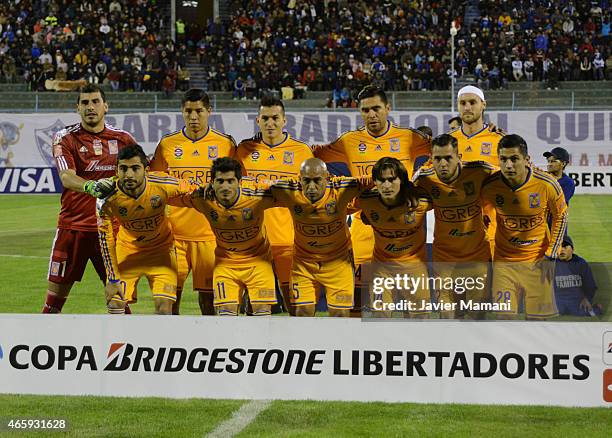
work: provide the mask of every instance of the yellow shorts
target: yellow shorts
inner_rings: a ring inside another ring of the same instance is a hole
[[[552,280],[547,278],[544,272],[544,267],[555,269],[552,261],[543,266],[534,262],[495,262],[493,268],[492,297],[492,303],[509,303],[509,310],[501,310],[496,313],[518,314],[519,310],[519,304],[523,299],[526,317],[539,318],[548,318],[557,316],[558,312],[555,301]]]
[[[213,282],[214,286],[214,305],[218,306],[232,304],[240,304],[242,300],[243,291],[248,290],[249,299],[252,304],[276,304],[276,279],[273,271],[271,261],[257,260],[246,266],[236,266],[228,264],[219,264],[215,265]]]
[[[431,298],[428,277],[428,271],[427,264],[419,261],[398,263],[396,262],[374,262],[371,267],[371,284],[369,296],[369,303],[370,307],[374,312],[379,311],[385,311],[381,307],[385,304],[402,304],[403,300],[411,303],[409,313],[414,314],[421,314],[430,313],[429,309],[423,303],[431,303]],[[401,289],[384,287],[384,279],[391,278],[395,279],[398,274],[402,280]],[[413,283],[408,280],[404,283],[404,275],[414,279]]]
[[[316,304],[321,286],[325,287],[328,308],[347,309],[353,308],[354,288],[354,272],[351,258],[347,254],[347,257],[325,262],[305,261],[294,258],[291,274],[291,304],[298,306],[311,305]]]
[[[271,250],[274,263],[274,270],[278,279],[281,284],[288,284],[290,280],[290,275],[293,259],[294,250],[293,246],[276,246],[272,245]]]
[[[137,285],[141,277],[146,277],[154,298],[162,298],[176,301],[177,269],[176,252],[174,247],[165,250],[160,248],[150,251],[138,251],[125,248],[117,244],[116,250],[118,265],[119,277],[124,288],[125,300],[129,303],[133,303],[137,302]],[[121,301],[118,297],[112,299]]]
[[[177,252],[178,274],[178,281],[177,286],[182,289],[186,279],[190,272],[192,272],[193,282],[193,289],[199,291],[203,290],[212,291],[212,277],[215,261],[215,253],[216,241],[194,241],[176,240],[175,244]]]
[[[433,265],[434,278],[432,286],[436,292],[439,302],[452,303],[459,303],[460,301],[476,303],[488,303],[490,299],[490,286],[491,282],[490,267],[490,262],[435,262]]]

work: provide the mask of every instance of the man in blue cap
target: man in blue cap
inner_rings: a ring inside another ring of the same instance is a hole
[[[551,151],[543,153],[543,155],[547,160],[547,171],[556,178],[564,193],[566,203],[569,207],[569,202],[575,191],[575,184],[572,178],[569,177],[564,171],[570,160],[569,154],[567,150],[561,147],[555,147]]]
[[[601,306],[592,304],[597,287],[590,268],[587,262],[581,257],[574,253],[574,248],[572,239],[566,235],[563,242],[555,267],[554,289],[559,315],[587,316],[594,316],[602,314]]]

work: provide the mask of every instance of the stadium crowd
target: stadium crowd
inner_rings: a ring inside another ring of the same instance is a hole
[[[91,83],[107,83],[113,91],[172,91],[178,86],[183,86],[189,75],[184,69],[187,55],[186,46],[177,45],[168,37],[167,26],[156,2],[141,0],[112,0],[72,2],[68,0],[12,0],[0,3],[0,52],[1,78],[3,82],[27,82],[32,91],[43,91],[50,81],[74,81],[85,80]]]

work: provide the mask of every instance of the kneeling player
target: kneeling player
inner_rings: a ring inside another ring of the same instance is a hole
[[[165,213],[165,208],[170,198],[181,196],[191,192],[196,187],[183,180],[179,180],[162,173],[148,172],[148,163],[146,155],[140,146],[132,145],[124,148],[118,153],[117,176],[117,190],[107,198],[98,201],[97,208],[99,238],[108,279],[105,290],[109,314],[124,314],[126,303],[137,302],[137,284],[141,277],[146,277],[152,290],[156,314],[171,314],[173,304],[176,299],[177,269],[173,235]],[[120,225],[116,240],[113,235],[112,217],[118,218]]]
[[[291,274],[291,303],[296,306],[296,316],[314,316],[317,299],[321,287],[325,287],[330,316],[349,316],[349,310],[353,307],[354,289],[354,272],[352,259],[350,253],[351,246],[349,230],[346,221],[346,213],[349,202],[361,192],[361,184],[357,178],[339,178],[331,180],[324,162],[314,157],[303,161],[300,170],[300,182],[276,181],[272,187],[272,192],[279,203],[288,207],[291,213],[295,230],[295,254]]]
[[[232,158],[225,157],[214,160],[211,170],[212,197],[184,197],[185,204],[195,208],[206,216],[216,237],[215,266],[213,274],[214,298],[214,305],[219,315],[238,315],[239,308],[244,290],[248,292],[254,315],[270,315],[272,305],[277,303],[275,291],[276,281],[272,266],[272,256],[264,225],[264,210],[275,206],[271,191],[258,188],[255,184],[248,181],[241,181],[242,171],[240,163]]]
[[[457,140],[448,134],[442,134],[432,140],[432,167],[422,167],[415,177],[416,184],[428,193],[433,202],[435,218],[433,250],[432,258],[434,263],[434,286],[438,299],[442,318],[462,318],[466,312],[471,319],[484,319],[484,305],[489,302],[488,272],[491,255],[490,246],[486,237],[480,194],[483,183],[496,169],[489,164],[481,161],[471,162],[462,162]]]
[[[373,264],[369,270],[371,279],[378,278],[382,279],[408,276],[415,280],[410,283],[415,287],[391,290],[373,291],[369,295],[369,306],[376,316],[392,316],[392,311],[401,309],[404,315],[422,317],[429,312],[427,305],[430,301],[425,243],[426,237],[423,222],[427,211],[432,208],[431,200],[422,191],[416,211],[407,205],[408,193],[413,185],[409,182],[407,170],[397,158],[385,157],[377,161],[372,170],[373,179],[376,187],[362,193],[355,203],[355,207],[361,209],[361,216],[364,223],[373,227],[375,240],[373,255]],[[396,308],[395,304],[401,304],[400,309]]]
[[[563,192],[557,181],[550,175],[529,165],[530,159],[526,142],[522,137],[512,134],[501,139],[498,146],[498,153],[501,170],[493,174],[483,183],[482,194],[484,202],[496,209],[497,227],[495,237],[495,246],[493,280],[493,302],[499,306],[498,315],[502,319],[517,318],[519,310],[519,301],[523,296],[526,319],[545,319],[558,315],[552,285],[554,269],[554,260],[561,248],[566,228],[566,205]],[[548,216],[552,218],[550,233],[547,222]]]

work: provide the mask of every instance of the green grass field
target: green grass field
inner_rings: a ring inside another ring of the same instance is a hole
[[[612,416],[608,409],[482,406],[474,405],[433,405],[299,401],[292,402],[276,401],[263,411],[238,436],[490,436],[494,434],[498,436],[608,436],[612,426]],[[9,418],[66,418],[70,424],[68,434],[49,432],[0,432],[0,436],[149,437],[176,437],[203,436],[228,419],[246,402],[242,401],[210,400],[133,399],[102,397],[64,397],[0,395],[0,417],[3,421]],[[0,195],[0,313],[37,313],[41,311],[45,294],[49,252],[54,234],[59,206],[59,196]],[[578,253],[590,262],[612,263],[610,251],[612,247],[612,196],[582,196],[572,199],[569,229]],[[105,313],[103,289],[93,269],[89,267],[82,282],[75,285],[64,309],[65,313]],[[600,288],[595,300],[605,305],[606,311],[603,317],[590,320],[612,320],[610,279],[604,265],[593,265]],[[135,313],[153,313],[153,306],[146,284],[142,284]],[[182,313],[196,315],[200,312],[189,282],[182,304]]]

